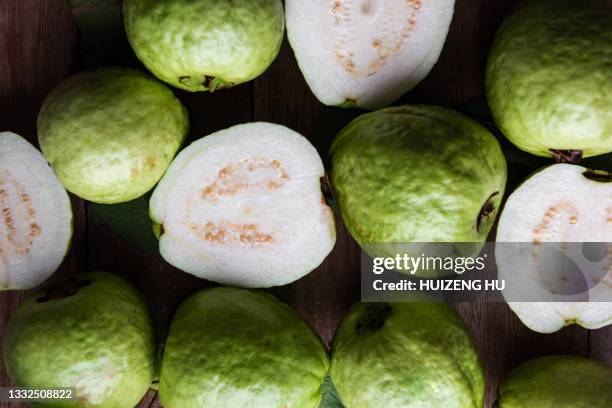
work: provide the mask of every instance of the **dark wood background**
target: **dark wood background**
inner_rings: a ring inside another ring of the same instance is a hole
[[[0,131],[12,130],[36,143],[35,121],[44,96],[64,78],[84,64],[79,59],[78,32],[67,0],[0,0]],[[199,138],[213,131],[247,121],[269,121],[283,124],[300,132],[311,140],[325,158],[329,143],[340,128],[355,116],[355,112],[325,107],[316,100],[303,80],[290,47],[285,42],[278,58],[263,76],[247,84],[213,94],[176,92],[191,113],[191,138]],[[113,232],[83,200],[72,197],[75,227],[72,249],[52,282],[79,271],[104,270],[122,274],[140,289],[149,300],[160,337],[166,334],[174,309],[188,295],[203,286],[204,282],[171,267],[156,254],[142,251]],[[545,354],[576,354],[612,363],[612,327],[591,331],[571,326],[555,334],[543,335],[531,332],[516,319],[504,303],[455,304],[471,329],[487,378],[487,408],[493,402],[499,380],[510,369],[526,359]],[[454,19],[440,60],[426,79],[398,103],[415,102],[452,106],[483,95],[483,83],[486,55],[496,29],[503,17],[514,5],[514,0],[457,0]],[[359,249],[337,217],[338,236],[335,248],[325,262],[308,276],[276,292],[313,325],[328,346],[331,342],[337,324],[348,307],[359,298]],[[12,312],[29,292],[0,292],[0,339]],[[106,62],[139,66],[122,37],[113,47],[114,53]],[[513,166],[510,170],[510,186],[515,185],[530,170]],[[154,391],[150,391],[139,407],[160,407]],[[10,386],[10,381],[5,372],[0,352],[0,386]],[[27,405],[11,404],[16,408]]]

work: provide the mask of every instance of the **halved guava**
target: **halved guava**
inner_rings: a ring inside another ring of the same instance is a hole
[[[397,1],[353,0],[317,1],[305,0],[287,0],[285,5],[288,37],[302,72],[311,89],[318,99],[325,104],[339,106],[356,106],[368,109],[376,109],[386,106],[417,85],[429,72],[437,60],[442,49],[453,14],[455,0],[441,0],[425,1],[419,0]]]
[[[512,285],[503,293],[509,306],[528,327],[536,331],[546,333],[557,331],[566,325],[575,323],[590,329],[598,328],[612,323],[612,175],[602,171],[589,170],[580,166],[567,164],[557,164],[548,167],[531,176],[509,197],[501,215],[497,232],[496,258],[500,276]],[[509,245],[513,242],[527,245]],[[599,243],[591,245],[577,243]]]
[[[335,242],[335,228],[333,216],[322,195],[320,178],[324,176],[323,164],[315,148],[301,135],[283,126],[267,123],[250,123],[232,127],[212,134],[193,143],[179,154],[155,190],[151,199],[150,208],[153,220],[161,225],[160,251],[164,259],[181,270],[203,278],[226,284],[247,287],[266,287],[287,284],[305,275],[318,266],[331,250]]]
[[[0,136],[0,290],[25,289],[37,286],[49,277],[59,266],[68,250],[72,232],[72,214],[70,201],[66,191],[49,166],[41,153],[22,137],[10,132],[2,132]]]

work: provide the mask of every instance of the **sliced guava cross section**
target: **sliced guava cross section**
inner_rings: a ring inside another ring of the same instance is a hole
[[[363,108],[374,109],[386,106],[414,87],[427,75],[437,60],[442,49],[453,14],[455,0],[436,0],[432,1],[412,0],[385,1],[369,0],[332,0],[328,1],[286,0],[286,13],[288,37],[302,72],[312,91],[320,101],[328,105],[358,106]]]
[[[556,164],[537,172],[524,182],[508,199],[499,221],[497,236],[496,258],[501,278],[513,283],[503,294],[510,307],[527,326],[536,331],[545,333],[557,331],[566,325],[575,323],[590,329],[598,328],[612,323],[612,175],[603,171],[593,171],[580,166],[568,164]],[[603,248],[603,254],[593,256],[588,254],[589,249],[598,247],[575,243],[599,243]],[[509,242],[532,244],[519,250],[519,246],[510,246]],[[577,265],[568,269],[567,265]]]
[[[1,132],[0,137],[0,290],[27,289],[38,285],[48,278],[60,265],[68,249],[72,233],[72,215],[71,206],[67,193],[49,166],[41,153],[22,137],[10,132]]]
[[[318,266],[331,250],[335,242],[335,229],[333,216],[321,192],[321,179],[324,175],[324,167],[316,149],[301,135],[283,126],[267,123],[250,123],[232,127],[212,134],[193,143],[179,154],[153,193],[150,208],[153,220],[160,224],[160,251],[165,260],[181,270],[203,278],[226,284],[247,287],[266,287],[287,284],[305,275]]]

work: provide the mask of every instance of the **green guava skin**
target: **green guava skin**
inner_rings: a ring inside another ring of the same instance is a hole
[[[506,180],[506,164],[498,142],[484,127],[462,115],[440,107],[415,105],[388,108],[359,116],[340,132],[331,146],[332,168],[331,179],[345,223],[353,238],[373,256],[384,251],[385,243],[476,242],[474,253],[479,252],[493,223],[504,192]],[[490,206],[489,216],[484,217],[480,213],[487,202]]]
[[[113,274],[101,272],[93,272],[74,275],[75,282],[90,282],[85,286],[61,290],[63,298],[49,294],[49,290],[42,290],[26,300],[12,316],[6,331],[4,357],[9,377],[18,386],[38,389],[56,387],[75,387],[77,400],[40,403],[33,406],[58,408],[87,407],[110,408],[133,408],[147,392],[153,378],[156,347],[152,322],[142,296],[123,279]]]
[[[191,92],[213,90],[228,87],[249,81],[262,74],[275,59],[280,49],[284,33],[284,15],[282,2],[278,0],[197,0],[125,0],[123,10],[125,27],[128,39],[137,56],[154,75],[171,85]]]
[[[345,408],[440,408],[481,408],[484,403],[484,377],[468,332],[462,320],[447,304],[440,302],[404,302],[400,303],[358,303],[351,308],[343,320],[334,340],[332,352],[331,377]]]
[[[316,408],[322,396],[321,386],[329,366],[327,353],[319,338],[309,326],[288,306],[269,294],[242,289],[219,287],[198,292],[180,306],[174,318],[166,344],[162,361],[159,390],[160,399],[165,408],[246,407],[282,408],[287,407]]]
[[[548,356],[530,360],[510,372],[499,387],[499,396],[495,406],[499,408],[522,408],[527,407],[550,408],[607,408],[612,406],[612,367],[599,362],[576,356]]]
[[[97,69],[72,76],[59,85],[45,100],[37,121],[39,142],[44,155],[67,190],[86,200],[104,204],[123,202],[137,198],[151,189],[163,175],[188,133],[188,115],[186,110],[167,87],[152,77],[133,69],[112,67]]]
[[[487,98],[496,122],[508,139],[519,148],[535,155],[549,157],[554,156],[550,150],[580,150],[583,157],[594,156],[612,151],[612,54],[609,49],[612,42],[612,9],[594,6],[592,1],[558,0],[532,0],[520,6],[500,27],[489,56],[486,79]]]

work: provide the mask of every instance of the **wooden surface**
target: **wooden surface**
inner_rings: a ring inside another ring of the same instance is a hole
[[[0,0],[0,130],[13,130],[35,142],[35,120],[44,95],[74,68],[73,55],[76,49],[77,32],[66,0]],[[329,142],[338,130],[354,116],[353,112],[323,107],[311,94],[300,73],[290,47],[285,43],[278,58],[264,75],[252,82],[233,89],[212,94],[190,94],[176,92],[190,111],[193,139],[231,125],[253,120],[276,122],[290,127],[309,137],[325,158]],[[164,336],[175,308],[187,296],[202,286],[204,282],[172,268],[157,255],[140,251],[114,233],[84,201],[73,197],[75,233],[70,254],[52,280],[56,281],[77,271],[104,270],[122,274],[139,287],[149,300],[160,336]],[[499,380],[508,370],[524,360],[538,355],[566,353],[587,356],[612,363],[612,327],[593,331],[570,327],[552,335],[539,335],[528,330],[512,315],[506,304],[461,304],[455,305],[471,328],[487,377],[487,408],[492,403]],[[438,63],[426,80],[399,102],[422,102],[451,106],[483,94],[483,79],[486,54],[497,26],[515,2],[498,0],[457,0],[455,15],[444,50]],[[318,331],[325,343],[329,345],[339,320],[348,307],[359,298],[359,249],[337,218],[338,237],[335,249],[323,264],[309,275],[295,283],[274,291],[299,311]],[[0,293],[0,341],[10,315],[27,293]],[[117,52],[108,63],[138,65],[123,41],[116,46]],[[160,406],[152,390],[139,406]],[[514,184],[524,176],[526,170],[511,168],[510,179]],[[4,370],[0,352],[0,386],[11,385]]]

